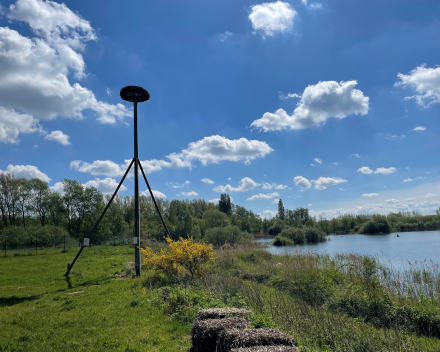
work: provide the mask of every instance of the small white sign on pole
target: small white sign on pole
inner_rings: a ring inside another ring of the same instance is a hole
[[[133,240],[133,242],[136,246],[137,244],[137,237],[134,237]]]
[[[84,238],[84,241],[83,246],[87,247],[88,245],[89,247],[89,240],[91,239],[87,238]]]

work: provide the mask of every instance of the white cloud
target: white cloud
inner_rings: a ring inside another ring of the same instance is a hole
[[[173,189],[186,187],[190,184],[190,180],[189,182],[188,180],[180,184],[178,183],[170,182],[164,183],[171,188],[175,188]]]
[[[246,199],[248,200],[252,200],[267,199],[273,199],[274,197],[278,197],[280,196],[277,191],[272,193],[266,194],[260,193],[257,195],[252,196]]]
[[[315,165],[314,164],[310,164],[310,166],[315,167]]]
[[[341,163],[337,162],[332,163],[337,166],[341,165]]]
[[[121,176],[125,173],[126,170],[127,169],[109,160],[98,160],[91,163],[92,164],[78,160],[70,162],[70,168],[71,168],[77,171],[85,173],[89,173],[94,176],[102,175],[110,177]],[[129,159],[128,162],[132,162]]]
[[[364,197],[372,197],[379,196],[379,194],[375,193],[368,193],[366,194],[361,195]]]
[[[279,92],[279,99],[284,100],[290,99],[293,98],[298,98],[300,99],[301,97],[302,96],[296,93],[289,93],[286,95],[285,95],[281,92]]]
[[[390,140],[394,140],[403,139],[407,137],[405,135],[401,135],[400,137],[396,135],[391,135],[393,136],[387,136],[384,138]]]
[[[163,193],[157,190],[152,190],[153,196],[156,198],[167,198],[167,196]],[[141,192],[141,195],[148,197],[150,197],[150,194],[148,190],[144,190],[146,191]]]
[[[283,33],[289,31],[293,28],[293,23],[294,17],[298,14],[293,9],[289,3],[280,1],[275,2],[251,6],[251,12],[248,19],[251,21],[254,32],[259,31],[263,37],[272,36],[277,32]]]
[[[225,31],[225,32],[218,35],[217,38],[220,42],[223,42],[227,40],[227,39],[233,35],[234,34],[228,31]]]
[[[409,182],[420,179],[424,179],[427,177],[418,177],[414,179],[412,179],[408,177],[408,178],[403,180],[403,182]]]
[[[98,189],[100,191],[105,194],[112,193],[115,191],[119,183],[116,180],[112,178],[108,178],[102,179],[96,178],[96,179],[89,181],[84,184],[85,187],[94,187]],[[128,189],[123,185],[121,185],[119,192]]]
[[[193,160],[200,161],[204,167],[211,163],[219,163],[222,161],[244,161],[247,165],[252,160],[259,157],[263,157],[274,150],[265,142],[243,138],[235,140],[230,140],[222,136],[214,135],[189,144],[187,149],[183,149],[180,153],[172,153],[165,157],[170,161],[156,159],[141,161],[145,173],[150,173],[154,171],[158,171],[164,168],[191,168]],[[93,175],[103,175],[111,177],[123,174],[131,161],[126,159],[125,164],[119,165],[110,160],[105,161],[97,160],[90,164],[79,160],[70,162],[70,167],[81,172],[89,172]]]
[[[344,192],[347,191],[341,188],[339,188],[340,191]]]
[[[95,112],[99,121],[103,123],[113,123],[130,115],[129,111],[121,104],[113,105],[97,100],[93,92],[77,83],[71,84],[68,78],[72,73],[76,79],[84,78],[86,65],[80,52],[84,49],[87,41],[96,39],[93,29],[88,22],[62,4],[50,1],[34,0],[19,0],[11,6],[7,16],[9,20],[27,23],[36,37],[30,39],[7,27],[0,27],[0,142],[9,142],[16,143],[19,133],[31,133],[39,130],[38,125],[39,120],[50,120],[60,116],[79,119],[83,117],[83,111],[88,109]]]
[[[312,9],[320,9],[322,8],[322,4],[320,3],[311,3],[309,7]]]
[[[181,192],[177,195],[180,196],[197,196],[198,194],[198,193],[194,191],[189,191],[191,192]]]
[[[273,204],[278,204],[280,199],[274,199],[272,203]]]
[[[334,178],[330,177],[321,177],[317,180],[312,180],[312,181],[315,185],[315,189],[322,190],[328,189],[326,188],[329,186],[330,186],[346,182],[349,182],[346,180],[341,178],[335,177]]]
[[[274,210],[276,211],[269,210],[265,210],[264,209],[263,214],[260,214],[261,218],[271,218],[275,217],[278,213],[278,211]]]
[[[308,204],[309,207],[313,206],[313,204]]]
[[[64,193],[64,188],[62,187],[64,187],[62,182],[59,182],[55,183],[52,187],[51,185],[50,189],[52,192],[56,192],[60,194],[61,195],[65,194]]]
[[[107,86],[106,90],[106,94],[109,96],[113,95],[112,94],[112,92]]]
[[[440,102],[440,67],[438,66],[434,68],[428,68],[424,65],[421,65],[413,70],[407,75],[399,73],[397,76],[401,80],[397,82],[396,81],[395,86],[400,86],[409,87],[415,90],[418,94],[404,98],[407,100],[415,98],[417,104],[425,108],[432,104]]]
[[[422,126],[417,126],[419,127],[416,127],[412,130],[415,131],[425,131],[426,129],[426,128]]]
[[[410,182],[414,180],[412,179],[408,177],[408,178],[403,180],[403,182]]]
[[[260,185],[248,177],[244,177],[240,182],[238,187],[232,187],[232,186],[228,184],[224,186],[220,185],[214,188],[213,191],[221,193],[232,192],[242,192],[250,190]]]
[[[45,182],[50,182],[51,180],[47,175],[39,170],[38,167],[30,165],[14,165],[10,164],[5,171],[0,170],[0,174],[5,173],[9,173],[19,178],[23,177],[24,178],[29,179],[33,178],[37,178]]]
[[[357,154],[352,154],[349,156],[355,156],[357,158],[361,158],[361,156],[360,155],[356,153]]]
[[[301,176],[296,176],[293,181],[294,181],[295,185],[299,186],[303,189],[309,189],[311,186],[311,182],[307,179]]]
[[[394,199],[384,200],[389,204],[398,204],[399,202],[398,200],[393,198]],[[413,199],[411,198],[410,198],[411,200]]]
[[[394,173],[397,169],[393,167],[387,168],[380,167],[375,170],[374,174],[389,174]]]
[[[422,198],[428,199],[432,198],[437,197],[437,194],[428,193],[428,195],[427,193],[424,197],[423,195]]]
[[[372,171],[369,167],[364,166],[357,170],[357,172],[360,172],[364,174],[371,174],[373,173],[373,169]]]
[[[206,184],[214,184],[215,182],[207,178],[204,178],[200,180],[202,181],[202,182]]]
[[[322,164],[322,160],[318,158],[314,158],[313,160],[318,163],[321,164]]]
[[[369,98],[364,96],[362,91],[355,89],[357,81],[340,82],[332,81],[324,81],[317,84],[308,86],[304,91],[292,115],[289,115],[284,109],[279,109],[274,113],[266,112],[263,117],[252,122],[251,127],[265,131],[277,131],[286,129],[297,130],[322,125],[331,117],[342,119],[350,115],[366,115],[368,112],[369,102]]]
[[[283,184],[278,185],[275,183],[270,183],[272,184],[267,183],[263,183],[262,185],[262,189],[266,189],[270,190],[273,189],[277,189],[279,190],[288,188],[288,186],[286,185],[281,185]]]
[[[59,130],[55,130],[57,131],[53,131],[49,134],[45,136],[45,139],[50,140],[56,141],[62,144],[63,145],[67,145],[72,144],[68,141],[70,137]]]

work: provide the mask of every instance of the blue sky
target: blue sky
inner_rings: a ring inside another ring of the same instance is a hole
[[[277,2],[239,1],[97,1],[59,3],[37,0],[20,0],[12,2],[2,1],[0,32],[0,170],[24,177],[41,177],[59,192],[63,178],[75,179],[106,192],[115,188],[133,154],[132,106],[119,98],[119,90],[126,85],[141,85],[151,93],[151,100],[139,105],[139,131],[140,157],[156,195],[170,199],[200,198],[213,201],[223,192],[230,193],[234,202],[264,216],[272,216],[281,197],[286,208],[308,207],[317,215],[334,216],[344,212],[362,213],[413,210],[429,214],[440,206],[440,168],[439,164],[440,62],[440,4],[436,1],[304,1]],[[121,195],[133,194],[133,180],[130,176]]]

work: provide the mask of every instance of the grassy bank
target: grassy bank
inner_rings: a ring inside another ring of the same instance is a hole
[[[101,351],[105,350],[126,351],[186,351],[190,345],[189,336],[191,325],[169,317],[153,303],[152,292],[143,288],[141,280],[121,277],[127,262],[133,260],[134,250],[126,246],[99,246],[85,249],[68,280],[64,276],[67,263],[71,261],[76,252],[61,253],[61,250],[48,250],[40,251],[38,256],[20,252],[20,256],[0,257],[0,351]]]

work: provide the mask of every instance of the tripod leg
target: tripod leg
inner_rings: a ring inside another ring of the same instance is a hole
[[[157,211],[164,226],[168,235],[168,237],[171,237],[168,229],[164,221],[162,216],[155,199],[149,184],[143,169],[141,164],[139,160],[138,162],[138,166],[139,165],[141,171],[151,196]]]
[[[103,212],[90,233],[91,235],[95,231],[106,212],[110,206],[113,200],[117,194],[122,184],[130,170],[133,164],[135,159],[132,159],[132,160],[124,175],[115,191]],[[66,271],[65,276],[67,276],[71,270],[84,248],[83,244],[79,251],[74,259],[68,268],[67,273]]]

